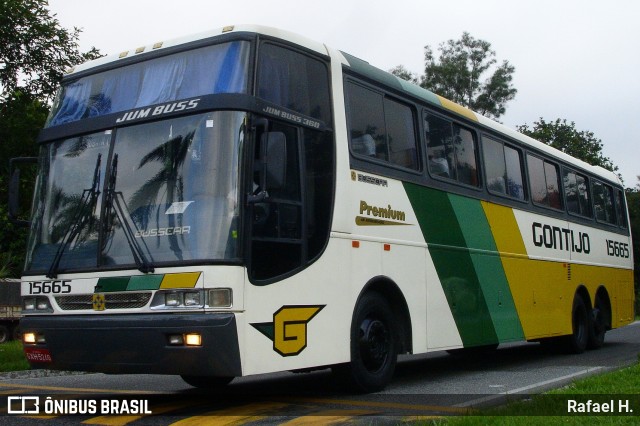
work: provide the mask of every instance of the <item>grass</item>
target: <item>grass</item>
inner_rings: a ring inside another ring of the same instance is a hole
[[[551,424],[574,425],[592,424],[613,425],[635,425],[639,423],[640,409],[640,364],[620,370],[591,377],[574,382],[566,387],[535,396],[529,400],[514,402],[500,407],[483,409],[471,416],[443,418],[422,424],[430,425],[464,426],[485,425],[546,425]],[[615,415],[604,413],[576,414],[568,413],[567,406],[570,399],[585,404],[589,401],[610,402],[613,398],[616,413],[619,409],[618,405],[620,400],[624,401],[629,400],[630,408],[634,410],[633,415]]]
[[[25,358],[22,348],[22,344],[19,340],[15,340],[0,344],[0,372],[17,371],[30,369],[29,365]]]

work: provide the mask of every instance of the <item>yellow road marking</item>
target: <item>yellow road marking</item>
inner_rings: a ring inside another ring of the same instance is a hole
[[[197,426],[201,425],[214,426],[226,426],[242,424],[249,422],[261,420],[267,417],[268,413],[281,409],[289,405],[288,403],[270,402],[266,403],[258,403],[218,410],[211,411],[204,414],[187,418],[174,423],[170,426]]]
[[[110,426],[123,426],[135,421],[142,419],[146,415],[118,415],[114,416],[100,416],[88,419],[82,422],[84,424]],[[153,407],[151,415],[158,415],[184,408],[190,405],[187,401],[186,403],[169,404],[158,407]]]
[[[310,415],[306,415],[281,424],[281,425],[294,426],[321,425],[327,425],[347,422],[357,416],[372,415],[376,414],[376,411],[354,410],[338,410],[329,410],[317,412]]]

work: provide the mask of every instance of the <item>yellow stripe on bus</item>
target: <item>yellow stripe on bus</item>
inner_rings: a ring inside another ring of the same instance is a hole
[[[163,279],[160,286],[161,289],[184,288],[194,288],[202,272],[187,272],[189,273],[184,273],[166,274]]]
[[[566,334],[571,332],[571,322],[570,313],[575,287],[558,285],[567,279],[566,265],[559,262],[530,260],[527,255],[526,247],[512,209],[508,207],[482,202],[483,207],[492,231],[521,325],[526,339],[532,339],[554,335]]]
[[[449,110],[454,112],[467,118],[475,122],[479,121],[478,120],[474,112],[469,109],[455,103],[443,97],[436,95],[438,98],[442,106]]]

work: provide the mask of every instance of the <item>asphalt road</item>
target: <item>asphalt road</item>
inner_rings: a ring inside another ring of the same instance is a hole
[[[114,375],[92,374],[58,375],[31,377],[26,373],[15,379],[7,376],[0,382],[0,408],[20,411],[22,401],[15,397],[38,397],[41,414],[49,396],[49,407],[68,411],[71,407],[59,401],[72,400],[93,401],[94,406],[76,406],[76,410],[88,412],[72,416],[55,414],[50,416],[30,417],[26,414],[10,414],[0,417],[0,423],[10,418],[12,424],[132,424],[177,425],[204,424],[303,424],[360,422],[365,423],[392,423],[413,418],[460,414],[482,406],[499,404],[518,395],[528,395],[563,386],[579,378],[623,367],[637,362],[640,351],[640,321],[629,326],[608,332],[604,348],[577,355],[556,353],[534,343],[510,344],[486,354],[452,355],[442,352],[415,357],[401,358],[393,383],[383,392],[366,395],[354,395],[340,388],[328,370],[302,374],[282,373],[235,379],[223,393],[204,393],[190,387],[178,377],[154,375]],[[110,401],[126,416],[101,416],[101,405],[112,408]],[[136,403],[139,411],[150,410],[154,415],[139,414],[134,407]],[[25,407],[33,407],[33,400],[26,398]],[[7,406],[8,398],[13,398],[11,407]]]

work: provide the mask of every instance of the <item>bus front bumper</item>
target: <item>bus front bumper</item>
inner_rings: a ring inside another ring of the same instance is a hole
[[[235,315],[231,313],[214,313],[172,314],[48,316],[26,316],[21,319],[20,325],[22,333],[35,333],[40,343],[24,344],[24,350],[32,368],[110,373],[115,374],[167,374],[234,377],[242,375]],[[201,337],[201,346],[190,346],[176,343],[176,336],[198,333]]]

